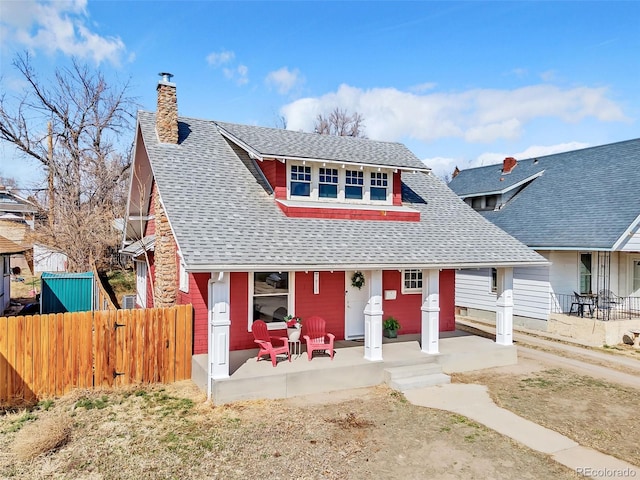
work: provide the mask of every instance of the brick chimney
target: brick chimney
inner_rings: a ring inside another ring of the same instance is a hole
[[[506,174],[511,173],[511,171],[515,168],[517,164],[517,160],[515,158],[511,157],[506,157],[503,162],[502,174]]]
[[[158,83],[157,90],[158,94],[157,101],[156,124],[156,129],[160,142],[178,144],[178,112],[177,107],[176,84],[171,82],[172,74],[168,73],[160,73],[161,79]]]

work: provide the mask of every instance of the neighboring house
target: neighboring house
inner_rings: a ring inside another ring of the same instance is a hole
[[[0,186],[0,235],[20,245],[24,245],[27,234],[35,228],[35,218],[38,209],[35,204],[19,195],[10,187]],[[11,256],[11,268],[18,267],[24,271],[29,270],[29,264],[23,254]]]
[[[514,268],[514,316],[525,324],[532,319],[548,321],[550,313],[577,311],[574,292],[599,299],[599,307],[608,307],[612,298],[621,307],[616,310],[607,308],[598,313],[606,320],[613,311],[640,317],[640,138],[617,143],[519,161],[512,158],[505,159],[502,165],[493,165],[460,171],[449,183],[450,188],[483,216],[548,259],[552,265],[526,269]],[[495,311],[495,271],[485,268],[456,272],[456,304],[477,315]]]
[[[256,348],[251,330],[255,319],[267,321],[270,330],[285,330],[284,315],[322,316],[337,339],[364,338],[364,357],[369,360],[382,360],[382,319],[393,315],[402,325],[400,333],[421,333],[423,352],[437,353],[439,331],[455,329],[454,270],[463,267],[497,268],[500,287],[498,343],[511,344],[511,277],[513,267],[545,265],[546,260],[475,213],[402,144],[347,137],[337,137],[182,117],[178,117],[175,84],[165,77],[158,84],[158,112],[139,112],[126,220],[125,251],[135,257],[138,277],[138,306],[145,307],[190,303],[195,307],[193,354],[208,354],[211,380],[229,377],[229,351]],[[361,289],[353,285],[357,271],[365,278]]]
[[[25,250],[25,248],[0,235],[0,256],[2,264],[2,281],[0,284],[0,306],[3,312],[9,307],[11,296],[11,255],[22,254]]]
[[[64,252],[41,244],[33,244],[33,256],[34,274],[45,272],[67,272],[68,257]]]

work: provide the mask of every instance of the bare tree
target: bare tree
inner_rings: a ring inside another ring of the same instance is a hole
[[[316,121],[314,127],[314,131],[320,134],[342,136],[361,137],[366,138],[364,132],[364,120],[361,114],[357,112],[349,114],[344,110],[337,107],[327,116],[320,114],[316,117]]]
[[[100,263],[105,257],[108,248],[118,244],[119,235],[114,229],[113,220],[123,214],[126,179],[130,165],[130,141],[125,145],[118,145],[119,138],[132,139],[131,128],[136,102],[127,95],[128,83],[115,87],[109,85],[100,71],[94,71],[74,60],[69,68],[58,68],[55,73],[55,80],[48,82],[41,81],[32,67],[29,54],[16,56],[13,65],[26,81],[27,87],[21,97],[8,99],[4,94],[0,100],[0,139],[13,144],[23,155],[32,157],[39,161],[50,177],[50,187],[45,199],[37,199],[43,216],[54,216],[47,224],[39,225],[33,239],[60,249],[68,255],[71,271],[87,271],[94,261]],[[47,124],[51,125],[48,133]]]

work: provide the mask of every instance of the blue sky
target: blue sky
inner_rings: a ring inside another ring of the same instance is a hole
[[[640,112],[640,2],[593,1],[485,2],[352,2],[82,1],[0,1],[1,94],[16,95],[23,87],[10,63],[17,52],[31,51],[40,77],[49,79],[55,67],[66,65],[72,56],[100,68],[109,80],[129,80],[142,109],[155,110],[157,73],[172,72],[177,86],[180,115],[275,127],[279,116],[284,116],[290,129],[312,131],[315,117],[338,107],[364,115],[366,135],[373,139],[403,142],[440,177],[455,169],[500,162],[506,156],[526,158],[638,137]],[[41,177],[37,165],[16,155],[11,147],[0,144],[0,175],[16,178],[22,187],[33,187]]]

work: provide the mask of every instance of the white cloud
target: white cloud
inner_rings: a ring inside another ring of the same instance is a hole
[[[47,2],[28,0],[17,2],[2,2],[3,13],[0,25],[0,37],[3,43],[12,42],[35,52],[43,51],[49,54],[60,52],[66,55],[92,59],[97,64],[108,62],[118,66],[126,48],[120,37],[107,37],[97,34],[88,27],[89,15],[86,8],[88,0],[74,0]]]
[[[483,153],[471,160],[449,157],[434,157],[422,159],[424,163],[431,168],[436,176],[443,178],[447,175],[450,176],[456,167],[462,170],[483,166],[502,163],[506,157],[513,157],[519,160],[524,160],[569,151],[577,150],[589,147],[590,145],[586,143],[576,141],[552,145],[533,145],[519,152],[487,152]]]
[[[207,63],[212,66],[217,67],[228,63],[235,58],[235,53],[232,51],[222,51],[220,52],[213,52],[209,54],[206,58]]]
[[[278,93],[284,95],[288,93],[293,89],[301,84],[304,80],[298,69],[290,70],[286,67],[283,67],[278,70],[270,72],[265,78],[265,82],[269,85],[277,89]]]
[[[223,68],[223,72],[226,78],[233,81],[239,85],[244,85],[249,82],[248,75],[248,67],[244,65],[239,65],[238,67],[232,68]]]
[[[589,147],[589,144],[575,141],[552,145],[537,145],[531,146],[520,152],[510,152],[506,153],[502,152],[487,152],[480,155],[476,159],[465,166],[465,168],[469,168],[500,163],[507,157],[513,157],[519,160],[529,159],[558,153],[582,149]]]
[[[422,93],[436,88],[437,84],[432,82],[428,82],[424,83],[412,86],[409,90],[412,92],[417,93]]]
[[[418,94],[405,92],[392,88],[377,88],[366,90],[342,84],[337,90],[318,97],[303,98],[283,106],[280,112],[287,118],[288,128],[295,130],[312,131],[314,119],[320,114],[326,114],[337,107],[363,114],[367,136],[373,139],[395,141],[406,138],[428,141],[444,138],[460,138],[470,142],[489,142],[499,139],[512,139],[520,137],[528,122],[543,117],[550,117],[573,123],[589,117],[606,122],[627,120],[620,106],[607,97],[607,88],[580,87],[564,89],[550,85],[536,85],[510,90],[476,89],[462,92]]]

